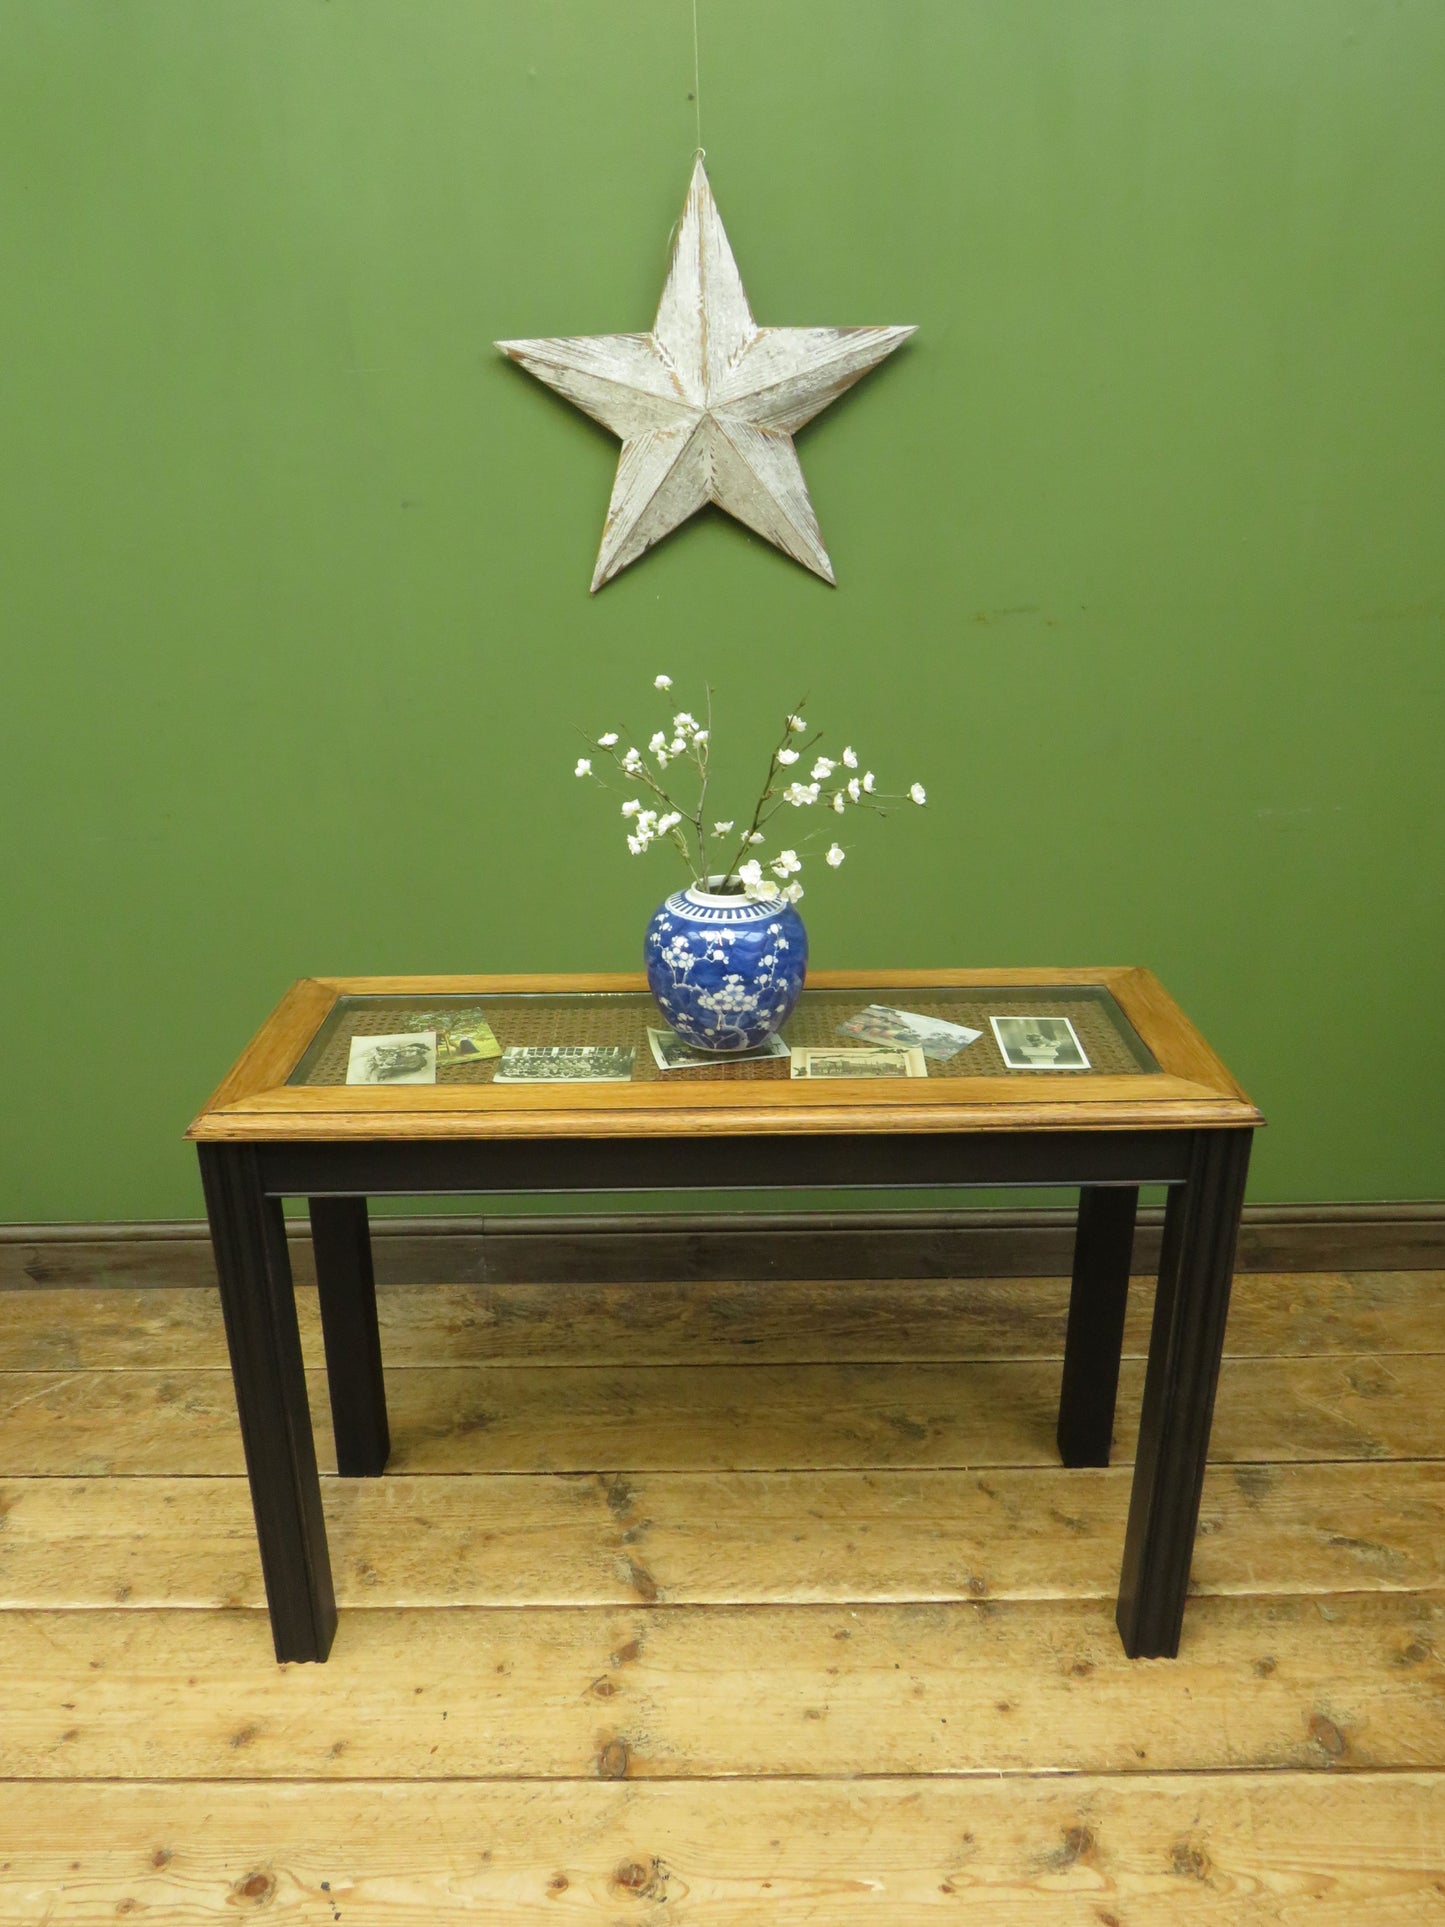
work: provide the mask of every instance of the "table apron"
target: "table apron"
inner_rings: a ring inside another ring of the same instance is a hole
[[[950,1133],[846,1136],[771,1134],[704,1137],[274,1142],[257,1147],[261,1185],[268,1196],[418,1195],[733,1188],[867,1187],[871,1188],[1120,1185],[1172,1185],[1188,1177],[1194,1131],[1064,1130],[1053,1132]]]

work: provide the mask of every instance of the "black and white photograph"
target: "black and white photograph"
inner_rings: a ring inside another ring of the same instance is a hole
[[[569,1044],[550,1046],[509,1046],[503,1051],[500,1064],[493,1081],[497,1083],[526,1082],[623,1082],[631,1080],[635,1059],[635,1046]]]
[[[647,1032],[652,1055],[659,1069],[665,1072],[713,1067],[724,1064],[786,1058],[789,1054],[788,1046],[775,1034],[758,1047],[741,1051],[715,1052],[701,1051],[688,1044],[673,1031],[650,1027]]]
[[[1031,1016],[990,1017],[990,1022],[1007,1068],[1024,1071],[1088,1071],[1091,1066],[1069,1019],[1061,1016]]]
[[[371,1084],[414,1085],[436,1083],[436,1031],[425,1031],[377,1036],[355,1036],[351,1039],[346,1080],[349,1085]]]
[[[832,1048],[804,1047],[791,1050],[791,1078],[830,1079],[908,1077],[925,1077],[929,1074],[921,1048]]]

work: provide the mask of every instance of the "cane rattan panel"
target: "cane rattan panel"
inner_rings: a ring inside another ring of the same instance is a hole
[[[658,1071],[648,1043],[647,1027],[663,1028],[662,1016],[647,993],[622,991],[422,997],[342,995],[288,1081],[294,1085],[344,1085],[352,1037],[460,1025],[471,1012],[486,1019],[500,1045],[634,1044],[634,1082],[770,1081],[789,1078],[787,1058],[718,1063],[694,1070]],[[979,1030],[982,1034],[948,1061],[928,1063],[929,1077],[966,1078],[1035,1075],[1007,1067],[987,1019],[1015,1014],[1062,1016],[1071,1020],[1091,1070],[1048,1072],[1061,1082],[1086,1080],[1093,1074],[1152,1074],[1160,1068],[1108,990],[1097,985],[877,990],[806,989],[781,1035],[789,1046],[849,1046],[862,1041],[839,1032],[839,1025],[873,1001]],[[437,1083],[490,1083],[499,1062],[494,1058],[480,1063],[437,1067]]]

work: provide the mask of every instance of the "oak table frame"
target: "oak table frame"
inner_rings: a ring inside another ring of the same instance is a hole
[[[901,1004],[931,988],[1019,991],[1084,986],[1105,990],[1158,1067],[1138,1074],[1026,1073],[880,1080],[521,1085],[346,1086],[287,1083],[339,999],[643,992],[641,975],[305,979],[290,990],[193,1124],[213,1242],[276,1655],[279,1661],[325,1660],[337,1619],[281,1199],[304,1195],[310,1208],[338,1469],[345,1476],[379,1476],[390,1451],[366,1206],[367,1196],[664,1189],[1060,1185],[1081,1188],[1057,1438],[1065,1466],[1103,1466],[1109,1461],[1138,1190],[1144,1184],[1169,1188],[1116,1619],[1130,1657],[1174,1656],[1179,1646],[1251,1141],[1262,1117],[1148,970],[1103,969],[811,973],[808,989],[886,993]]]

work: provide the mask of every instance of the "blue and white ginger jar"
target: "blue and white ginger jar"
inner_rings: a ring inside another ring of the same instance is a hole
[[[758,1047],[788,1019],[804,984],[808,952],[806,928],[794,907],[782,897],[754,901],[740,895],[713,894],[693,885],[668,897],[651,919],[645,937],[644,958],[648,984],[668,1024],[685,1042],[700,1049],[724,1054]]]

